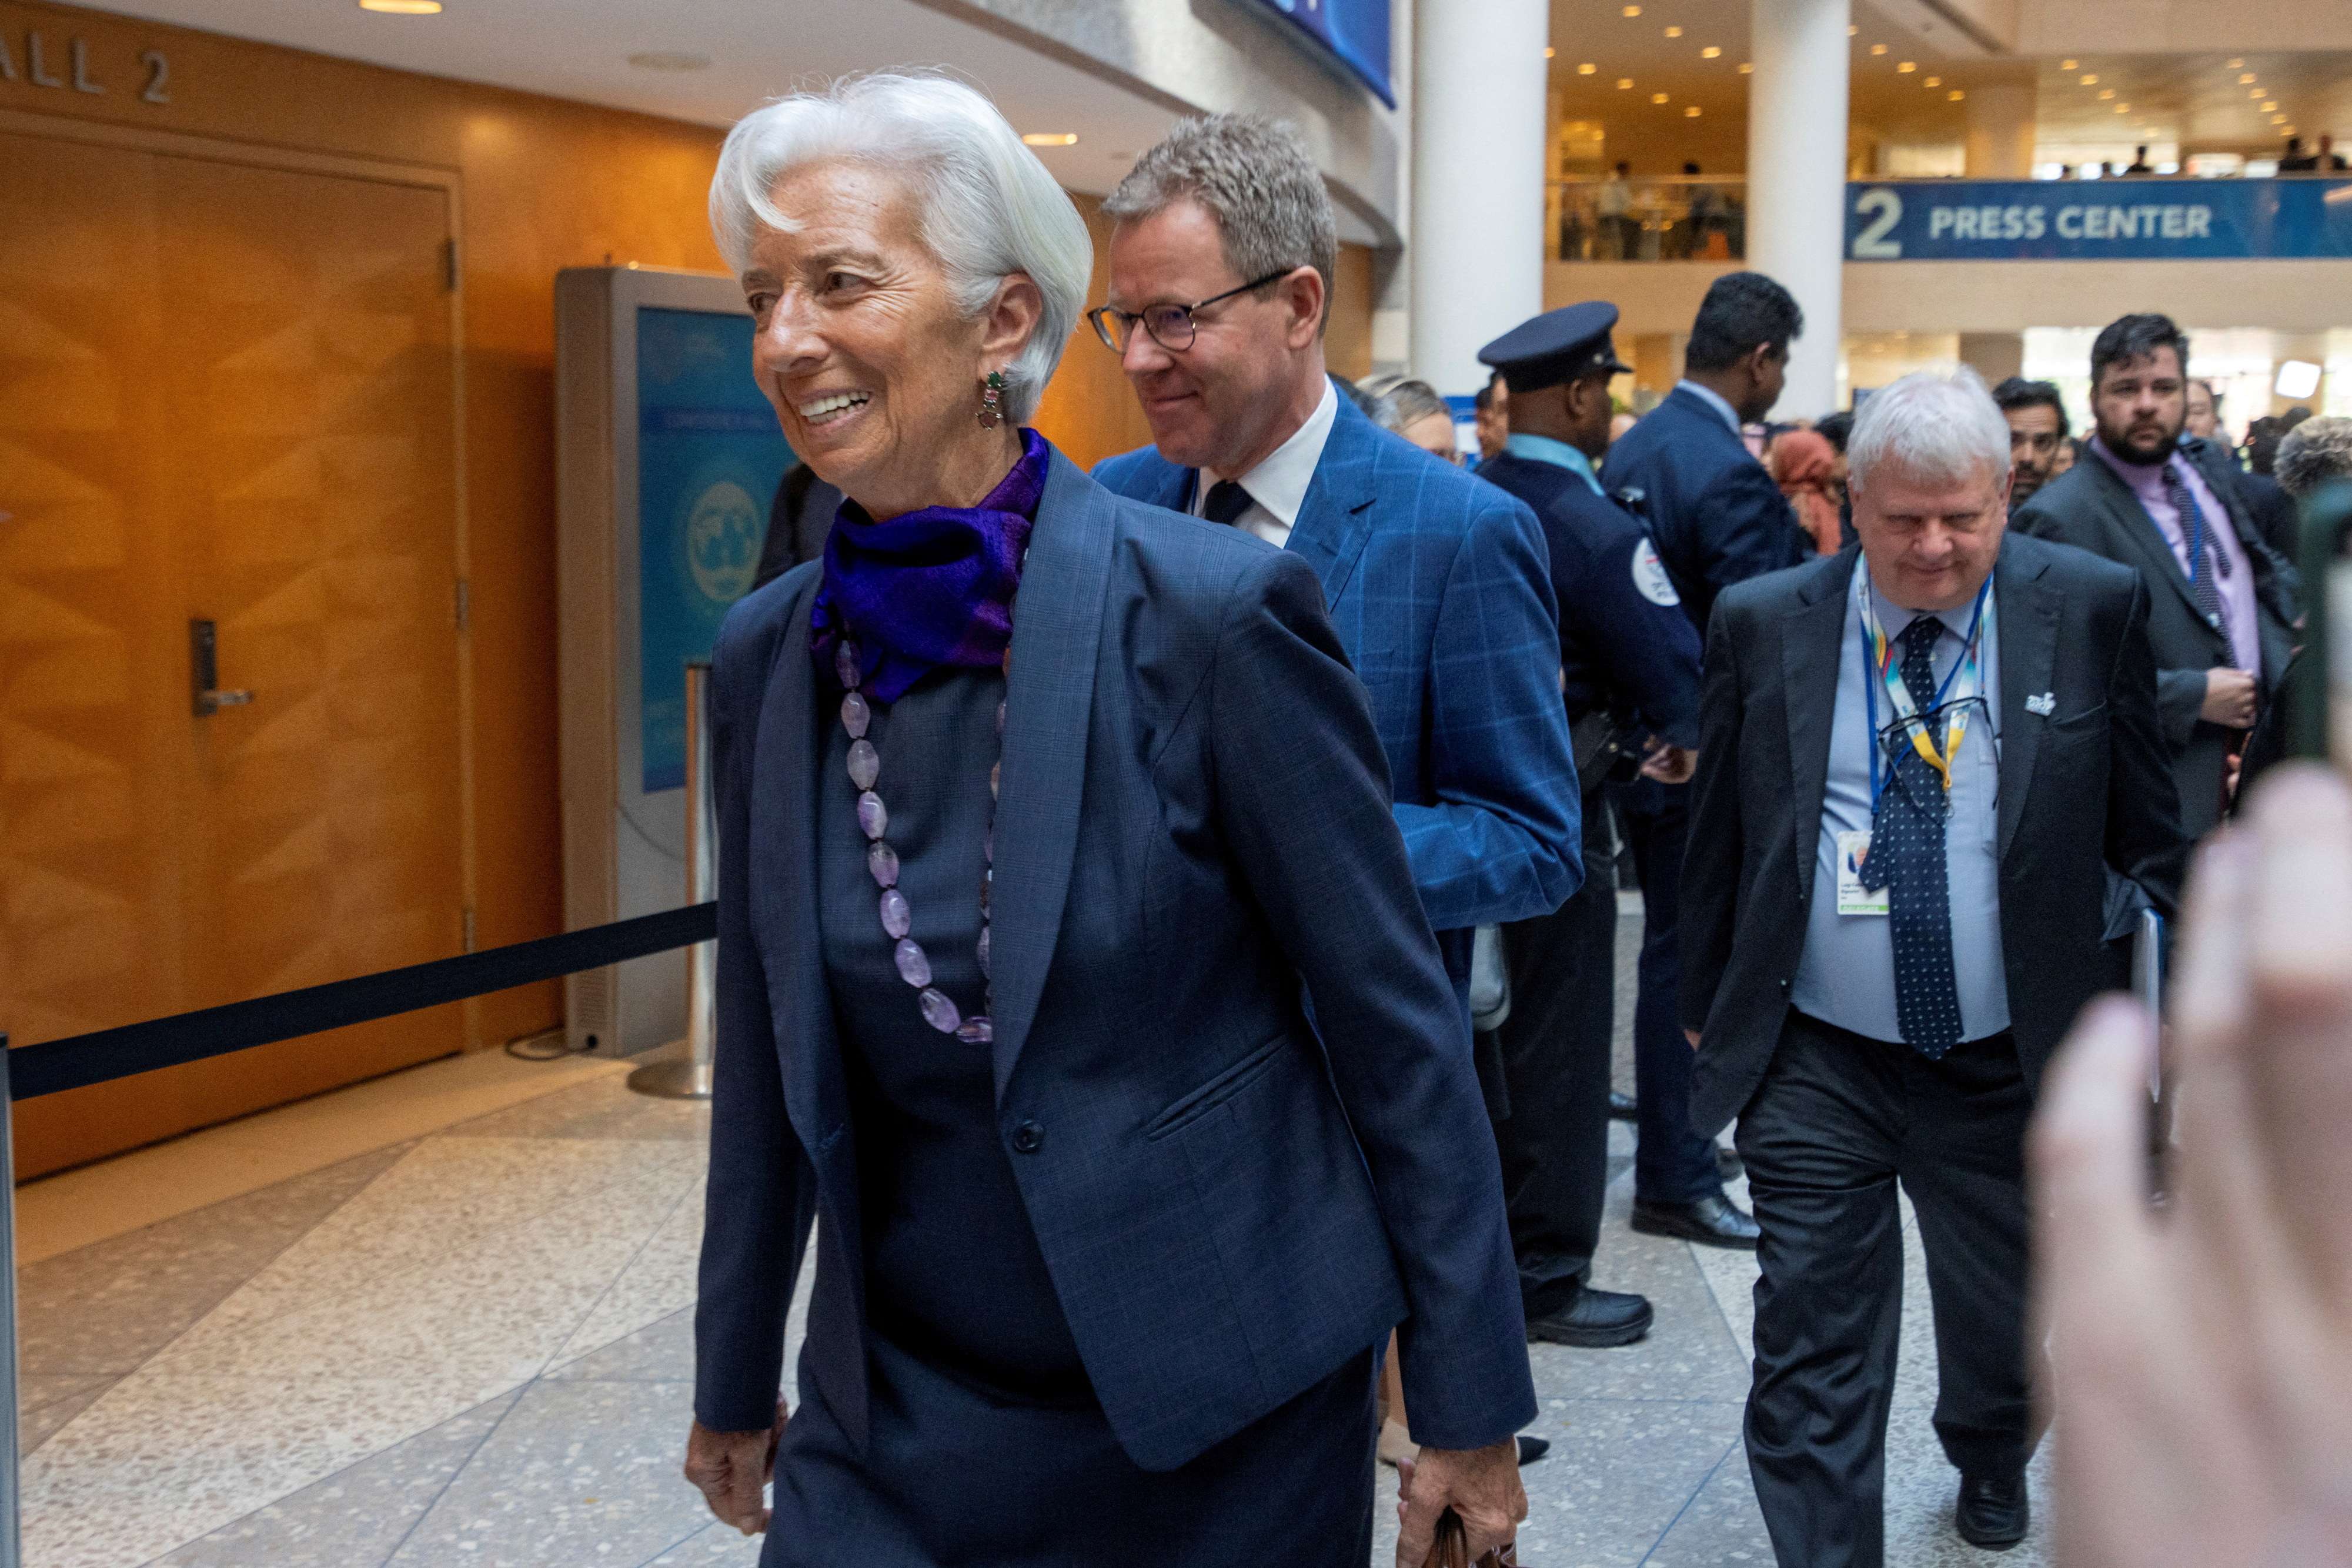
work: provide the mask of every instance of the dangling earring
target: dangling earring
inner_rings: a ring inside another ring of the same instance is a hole
[[[1002,371],[992,371],[984,378],[981,396],[981,405],[978,414],[979,423],[983,428],[992,430],[998,428],[1003,421],[1001,400],[1006,386],[1005,379]]]

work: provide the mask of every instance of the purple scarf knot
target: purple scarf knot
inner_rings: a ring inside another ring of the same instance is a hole
[[[930,507],[874,523],[854,501],[845,501],[826,540],[823,579],[811,609],[812,649],[819,669],[831,676],[835,647],[845,634],[856,643],[866,695],[876,701],[893,702],[932,670],[944,667],[997,668],[1011,641],[1011,605],[1019,583],[1023,559],[1049,471],[1052,448],[1034,429],[1023,428],[1024,455],[976,508]]]

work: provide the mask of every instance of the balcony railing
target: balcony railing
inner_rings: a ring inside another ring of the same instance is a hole
[[[1549,253],[1556,260],[1690,260],[1725,262],[1744,259],[1747,214],[1745,181],[1700,176],[1566,181],[1549,186]]]

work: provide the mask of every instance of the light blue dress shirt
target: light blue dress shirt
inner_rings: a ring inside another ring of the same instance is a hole
[[[1605,495],[1587,455],[1576,447],[1553,438],[1529,433],[1513,433],[1507,439],[1504,449],[1511,455],[1530,461],[1549,464],[1570,469],[1579,475],[1597,495]]]
[[[1743,434],[1739,415],[1730,403],[1718,393],[1692,381],[1683,380],[1677,383],[1676,391],[1687,391],[1718,413],[1736,435]]]
[[[1859,598],[1849,589],[1818,847],[1802,956],[1791,989],[1791,1004],[1812,1018],[1870,1039],[1899,1043],[1890,918],[1884,915],[1841,915],[1838,912],[1838,833],[1872,827],[1871,733]],[[1954,964],[1964,1040],[1979,1040],[2009,1029],[2011,1019],[2000,924],[1998,839],[2000,684],[1995,609],[1988,595],[1979,635],[1983,704],[1971,706],[1950,793],[1946,852]],[[1972,605],[1945,613],[1930,661],[1939,684],[1963,654]],[[1889,602],[1873,588],[1875,613],[1891,643],[1897,643],[1916,615]],[[1877,712],[1882,727],[1893,719],[1882,690]]]

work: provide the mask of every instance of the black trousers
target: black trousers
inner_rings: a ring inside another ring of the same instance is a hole
[[[1532,1319],[1563,1308],[1589,1276],[1599,1238],[1607,1168],[1607,1107],[1612,1052],[1616,898],[1607,817],[1596,797],[1586,803],[1585,883],[1553,915],[1504,925],[1502,935],[1511,981],[1511,1010],[1495,1040],[1507,1092],[1508,1115],[1495,1125],[1525,1312]]]
[[[1620,788],[1620,800],[1643,899],[1644,921],[1634,1022],[1635,1085],[1638,1106],[1635,1194],[1639,1199],[1664,1204],[1688,1204],[1720,1192],[1722,1185],[1713,1141],[1718,1128],[1694,1128],[1690,1107],[1694,1054],[1679,1024],[1679,891],[1688,829],[1689,786],[1638,780]]]
[[[1905,1046],[1868,1040],[1791,1011],[1766,1079],[1739,1118],[1738,1138],[1762,1234],[1756,1299],[1754,1380],[1746,1413],[1746,1440],[1753,1482],[1780,1563],[1789,1568],[1877,1568],[1883,1562],[1885,1439],[1895,1376],[1904,1267],[1897,1180],[1916,1204],[1934,1312],[1940,1386],[1933,1421],[1948,1458],[1965,1473],[2004,1474],[2022,1469],[2032,1450],[2025,1325],[2028,1213],[2022,1181],[2022,1141],[2031,1104],[2011,1035],[1959,1045],[1937,1062]]]

